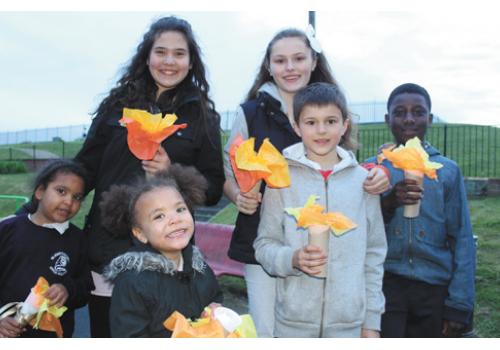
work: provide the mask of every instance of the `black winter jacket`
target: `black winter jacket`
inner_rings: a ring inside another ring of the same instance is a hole
[[[103,267],[115,257],[125,252],[132,245],[130,237],[115,237],[101,226],[101,213],[98,205],[104,192],[110,189],[111,185],[126,184],[145,174],[142,168],[141,163],[129,150],[127,143],[127,128],[120,126],[118,121],[122,116],[122,107],[109,115],[98,115],[93,121],[83,147],[74,159],[83,164],[90,174],[90,183],[89,190],[95,189],[94,199],[86,221],[85,231],[89,236],[89,261],[92,270],[100,273]],[[200,106],[199,97],[193,92],[170,107],[164,107],[153,105],[150,112],[175,113],[178,117],[176,124],[187,123],[188,127],[180,130],[163,141],[162,145],[166,151],[172,163],[176,163],[195,166],[209,182],[206,205],[215,205],[221,197],[224,178],[219,119],[214,117],[210,125],[206,125],[200,117]],[[176,91],[167,91],[160,97],[168,100],[169,96],[165,94],[172,94]]]
[[[137,245],[126,253],[114,259],[105,271],[105,277],[114,282],[114,286],[110,311],[110,324],[112,337],[170,337],[171,333],[162,324],[174,311],[178,311],[186,317],[193,319],[199,318],[204,308],[213,302],[222,303],[222,294],[212,270],[204,261],[200,251],[195,246],[189,245],[182,252],[184,263],[183,271],[177,271],[175,263],[148,246],[135,241]]]
[[[257,99],[248,101],[241,105],[245,114],[249,137],[255,137],[255,150],[257,151],[265,138],[269,138],[270,141],[281,153],[284,148],[301,141],[300,137],[296,134],[289,122],[288,118],[281,110],[281,103],[265,92],[260,92]],[[248,264],[258,264],[254,256],[253,242],[257,236],[257,231],[260,218],[260,204],[255,213],[251,215],[239,213],[238,214],[228,253],[228,256],[233,259]],[[265,182],[262,182],[261,193],[263,194],[265,190]]]

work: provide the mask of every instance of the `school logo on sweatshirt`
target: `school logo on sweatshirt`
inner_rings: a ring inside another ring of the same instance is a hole
[[[56,275],[60,276],[64,276],[67,272],[67,267],[70,261],[69,257],[66,253],[62,252],[57,252],[51,256],[51,260],[54,266],[50,266],[50,270]]]

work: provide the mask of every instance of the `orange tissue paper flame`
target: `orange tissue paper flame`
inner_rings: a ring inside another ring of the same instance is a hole
[[[140,160],[151,160],[154,156],[159,147],[161,142],[178,130],[183,129],[187,127],[187,123],[175,125],[174,124],[178,117],[174,114],[166,114],[163,118],[161,113],[153,114],[143,110],[123,108],[123,117],[118,121],[127,128],[127,143],[132,154]]]
[[[324,213],[324,209],[321,205],[314,203],[319,197],[314,195],[310,195],[304,207],[294,208],[286,208],[285,211],[290,215],[294,216],[297,221],[297,226],[305,228],[316,225],[324,225],[329,226],[335,236],[340,236],[358,226],[344,215],[337,212],[332,212]]]
[[[276,188],[282,188],[290,186],[291,182],[287,163],[282,155],[271,143],[268,138],[264,140],[257,154],[254,149],[255,137],[244,141],[241,135],[237,135],[231,144],[229,153],[231,164],[235,177],[240,189],[244,193],[249,192],[260,180],[264,180],[269,187]]]
[[[35,297],[36,301],[36,307],[38,311],[37,315],[30,322],[33,328],[56,333],[58,337],[63,337],[63,330],[59,319],[67,309],[67,307],[58,307],[54,305],[49,306],[50,300],[44,297],[44,295],[50,287],[48,281],[43,277],[39,277],[35,286],[30,290]]]
[[[240,326],[233,331],[229,333],[225,331],[221,323],[210,315],[199,319],[195,321],[190,320],[176,310],[163,323],[164,327],[172,332],[172,338],[254,338],[257,336],[254,323],[250,315],[240,315],[242,322]]]
[[[406,170],[418,171],[426,175],[431,179],[437,179],[437,174],[436,170],[441,168],[443,165],[439,163],[429,161],[429,156],[422,146],[419,137],[414,137],[406,142],[406,144],[391,150],[387,149],[382,150],[383,156],[392,163],[395,168]]]

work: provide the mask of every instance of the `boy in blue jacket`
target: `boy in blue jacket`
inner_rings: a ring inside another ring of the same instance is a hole
[[[471,322],[474,303],[475,253],[472,230],[463,179],[459,168],[455,162],[443,156],[425,140],[425,134],[433,119],[430,96],[424,88],[416,84],[406,83],[395,88],[389,96],[385,119],[394,137],[397,146],[416,136],[420,139],[430,161],[440,163],[444,166],[437,171],[438,180],[424,179],[422,187],[414,180],[404,179],[403,170],[395,169],[387,159],[381,163],[391,171],[392,188],[381,197],[388,244],[388,252],[384,267],[383,291],[386,299],[386,310],[382,317],[381,337],[424,337],[459,336]],[[420,215],[415,218],[403,218],[403,205],[414,204],[421,200]]]

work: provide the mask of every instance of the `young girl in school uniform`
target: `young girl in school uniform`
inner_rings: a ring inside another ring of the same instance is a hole
[[[65,337],[71,337],[74,329],[74,310],[86,304],[93,286],[87,256],[87,240],[83,232],[69,221],[79,210],[84,197],[86,182],[86,174],[83,168],[75,162],[64,160],[57,160],[47,165],[35,179],[33,195],[27,213],[12,217],[0,222],[0,306],[12,302],[23,302],[39,277],[44,277],[51,285],[44,297],[51,299],[51,305],[68,306],[67,310],[60,319]],[[32,329],[28,327],[25,331],[12,317],[0,319],[0,337],[55,337],[55,333]]]

